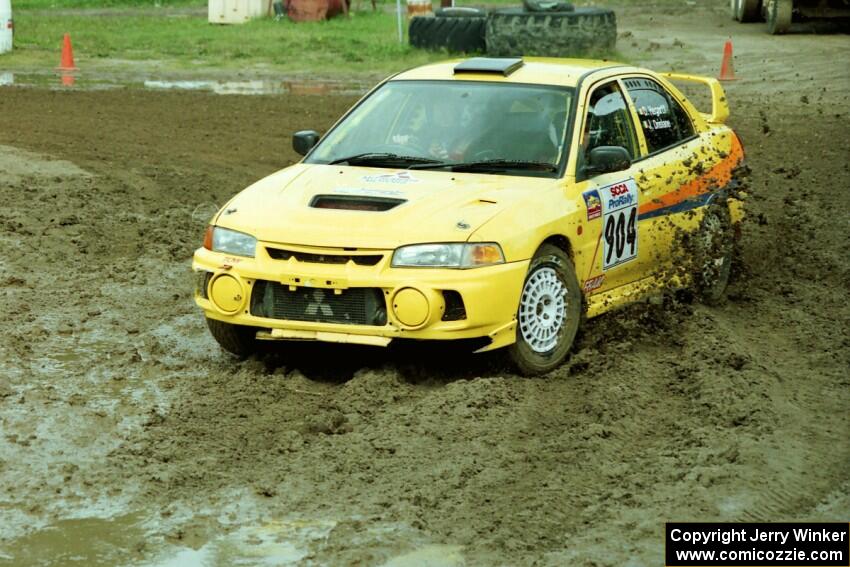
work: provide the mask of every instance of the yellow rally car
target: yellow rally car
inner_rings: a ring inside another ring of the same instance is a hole
[[[396,339],[478,339],[478,352],[507,347],[518,368],[525,374],[545,373],[561,363],[571,348],[580,322],[665,288],[693,285],[709,298],[721,296],[728,281],[732,233],[744,214],[732,174],[744,157],[739,139],[724,123],[729,111],[723,91],[715,79],[669,74],[601,61],[524,58],[474,58],[428,65],[398,74],[377,85],[322,137],[312,130],[295,133],[292,145],[305,159],[257,182],[234,197],[213,218],[192,263],[199,282],[195,300],[205,313],[212,334],[224,349],[242,356],[253,351],[257,340],[309,340],[384,346]],[[712,110],[700,113],[670,81],[699,82],[710,89]]]

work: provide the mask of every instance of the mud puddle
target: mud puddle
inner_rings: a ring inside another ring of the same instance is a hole
[[[229,567],[241,565],[280,567],[303,564],[329,544],[334,531],[359,522],[359,517],[344,520],[299,518],[283,520],[268,520],[228,529],[225,515],[216,519],[222,526],[211,536],[192,528],[173,529],[165,535],[163,521],[137,513],[109,518],[85,517],[62,520],[18,539],[8,545],[0,545],[0,567],[27,565],[43,567],[110,567],[117,565],[132,567]],[[461,546],[451,545],[424,544],[388,558],[379,564],[383,567],[457,567],[465,564]],[[410,529],[399,525],[372,523],[362,543],[366,544],[369,539],[379,541],[384,533],[396,533]]]

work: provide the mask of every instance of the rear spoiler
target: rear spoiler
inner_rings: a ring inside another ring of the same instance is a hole
[[[710,114],[705,113],[701,113],[709,123],[724,123],[730,114],[729,107],[724,90],[720,83],[717,79],[708,77],[668,72],[659,74],[670,81],[679,81],[704,84],[710,89],[712,101],[712,110]]]

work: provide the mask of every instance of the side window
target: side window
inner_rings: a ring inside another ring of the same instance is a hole
[[[612,82],[595,89],[590,96],[587,112],[584,123],[582,143],[584,160],[587,160],[591,149],[601,146],[620,146],[626,148],[630,153],[633,159],[639,154],[637,139],[629,110],[624,97],[617,83]]]
[[[624,82],[635,107],[647,144],[650,154],[678,144],[694,135],[694,130],[689,116],[674,98],[660,85],[653,80],[642,78],[626,79]]]

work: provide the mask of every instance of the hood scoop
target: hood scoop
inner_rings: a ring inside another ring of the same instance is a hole
[[[403,199],[389,198],[372,196],[350,195],[316,195],[310,202],[309,206],[313,208],[379,212],[390,210],[407,201]]]

